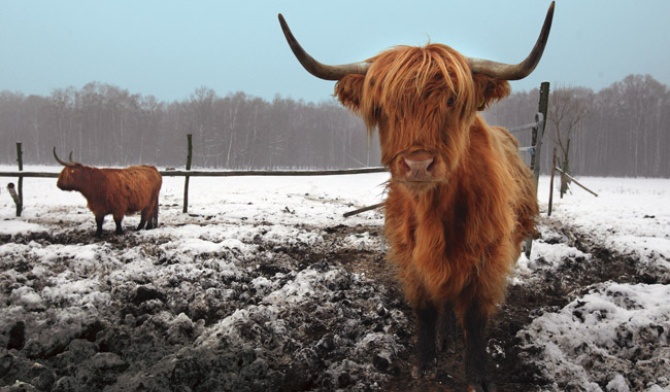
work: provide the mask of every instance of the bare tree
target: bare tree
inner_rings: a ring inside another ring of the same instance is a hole
[[[550,104],[548,107],[547,121],[552,126],[554,135],[553,141],[560,151],[559,165],[563,173],[567,174],[571,173],[570,164],[570,151],[572,138],[579,128],[580,123],[591,113],[591,103],[593,99],[593,93],[590,89],[580,88],[560,88],[553,91],[550,98]],[[569,185],[569,178],[561,174],[561,182],[560,193],[561,197],[567,192]]]
[[[215,145],[214,139],[216,135],[213,131],[213,124],[215,113],[215,106],[216,94],[214,90],[201,85],[192,93],[187,108],[187,128],[189,132],[194,134],[196,142],[196,150],[200,150],[203,158],[202,165],[206,166],[210,165],[210,158],[215,157],[218,152],[213,148]]]

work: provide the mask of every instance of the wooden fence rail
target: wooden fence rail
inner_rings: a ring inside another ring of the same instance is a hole
[[[231,177],[254,176],[316,176],[349,175],[387,172],[387,169],[380,167],[373,167],[371,168],[332,170],[320,170],[316,171],[308,170],[290,170],[274,171],[260,170],[238,171],[191,170],[172,170],[158,171],[164,177],[185,177],[184,197],[183,213],[188,212],[188,181],[190,177]],[[0,171],[0,177],[17,177],[21,185],[23,178],[57,178],[61,172],[10,171]],[[20,216],[23,205],[22,201],[17,206],[17,216]]]
[[[193,156],[193,150],[192,135],[187,133],[187,151],[186,170],[170,170],[158,171],[164,177],[185,177],[183,203],[183,212],[188,213],[189,187],[189,183],[190,177],[219,177],[262,176],[320,176],[377,173],[388,171],[384,168],[378,167],[355,169],[327,170],[281,170],[277,171],[263,170],[230,171],[214,170],[190,170]],[[49,172],[23,171],[23,154],[21,143],[17,142],[17,155],[18,171],[0,171],[0,177],[18,177],[18,189],[17,197],[14,197],[16,205],[16,217],[21,215],[23,205],[22,186],[24,178],[57,178],[61,172]],[[14,186],[11,182],[9,185],[16,194]]]
[[[332,170],[322,170],[318,171],[306,170],[295,170],[273,171],[258,170],[238,171],[192,170],[194,171],[178,170],[172,170],[158,171],[164,177],[228,177],[251,176],[318,176],[341,175],[364,174],[386,172],[388,169],[381,167],[373,167],[371,168]],[[15,171],[0,171],[0,177],[35,178],[57,178],[60,172],[43,172],[25,171],[21,172]]]

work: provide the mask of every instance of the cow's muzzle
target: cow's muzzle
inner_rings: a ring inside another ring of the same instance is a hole
[[[433,181],[433,175],[432,171],[434,162],[434,158],[431,153],[421,150],[423,151],[417,151],[406,154],[401,157],[403,165],[402,166],[404,170],[404,181],[417,182]]]

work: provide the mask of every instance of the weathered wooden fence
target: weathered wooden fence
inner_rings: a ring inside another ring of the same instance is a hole
[[[570,175],[557,166],[557,152],[555,147],[553,153],[552,168],[550,178],[549,200],[547,216],[551,216],[553,207],[554,180],[555,174],[558,171],[562,176],[566,177],[569,181],[574,183],[594,196],[598,198],[598,194],[590,189]]]
[[[531,145],[520,147],[520,152],[530,155],[530,160],[529,164],[534,176],[536,195],[538,189],[540,170],[541,155],[547,115],[548,109],[548,103],[550,86],[549,82],[542,82],[540,88],[540,93],[538,105],[538,109],[533,122],[508,129],[512,133],[517,133],[531,130]],[[532,238],[527,238],[524,244],[524,251],[527,257],[530,257],[532,246]]]
[[[356,169],[328,170],[321,170],[315,171],[309,170],[294,170],[274,171],[258,170],[236,171],[206,170],[190,170],[193,155],[192,148],[192,137],[190,133],[187,136],[187,155],[186,170],[164,170],[158,172],[165,177],[185,177],[184,187],[183,210],[184,214],[188,212],[189,192],[189,183],[190,177],[229,177],[252,176],[313,176],[346,175],[384,172],[387,169],[380,167],[376,167]],[[17,153],[18,171],[0,171],[0,177],[18,177],[18,188],[15,188],[14,183],[9,183],[8,188],[10,194],[15,193],[16,197],[13,196],[16,206],[16,216],[20,216],[23,208],[23,178],[57,178],[60,172],[45,172],[23,171],[23,161],[22,142],[17,143]]]

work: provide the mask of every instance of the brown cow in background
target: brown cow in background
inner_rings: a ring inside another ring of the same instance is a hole
[[[59,175],[57,185],[59,189],[67,191],[79,191],[87,200],[89,209],[94,213],[97,227],[95,237],[101,237],[104,218],[107,214],[112,214],[116,225],[116,234],[123,234],[122,221],[124,216],[141,211],[141,220],[136,230],[141,230],[146,226],[147,230],[158,226],[159,193],[162,185],[162,177],[154,166],[140,165],[121,169],[99,168],[86,166],[76,162],[72,162],[71,153],[69,162],[64,162],[57,157],[55,146],[53,152],[55,158],[64,168]]]
[[[383,163],[391,172],[385,209],[385,234],[391,246],[389,257],[397,266],[407,300],[415,309],[418,321],[417,364],[412,371],[413,377],[435,378],[437,328],[439,315],[448,321],[457,321],[463,329],[466,344],[465,369],[470,391],[490,391],[494,389],[488,371],[488,356],[486,352],[486,326],[494,310],[504,299],[508,278],[520,254],[522,239],[535,235],[535,224],[538,208],[532,174],[519,157],[517,141],[504,129],[489,126],[477,112],[511,93],[508,81],[524,78],[533,71],[540,59],[548,38],[554,7],[552,2],[538,41],[530,54],[521,64],[511,65],[478,59],[466,58],[446,45],[430,44],[424,47],[395,47],[363,62],[338,66],[323,65],[306,53],[295,39],[281,15],[280,23],[293,52],[308,71],[319,78],[337,81],[335,92],[340,101],[364,119],[370,132],[379,131]],[[448,325],[444,332],[454,330]]]

